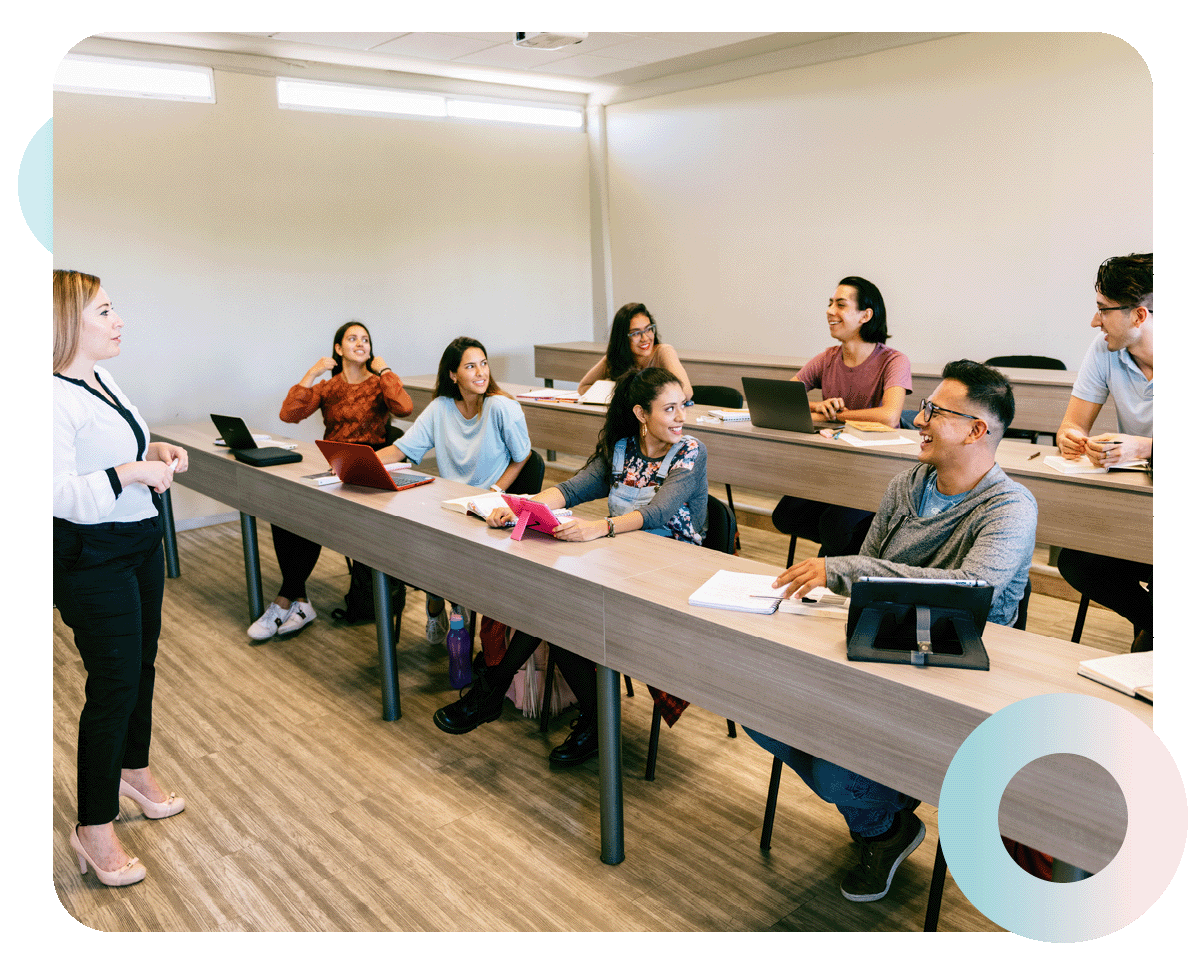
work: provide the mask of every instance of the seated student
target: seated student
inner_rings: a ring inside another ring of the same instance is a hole
[[[584,541],[640,530],[700,545],[707,528],[707,455],[703,443],[684,433],[684,397],[682,383],[668,370],[652,368],[628,373],[617,382],[594,454],[574,477],[532,498],[555,510],[607,496],[609,517],[595,521],[568,516],[553,532],[558,539]],[[434,723],[446,733],[463,734],[499,717],[512,678],[538,646],[539,639],[517,631],[500,663],[486,672],[461,699],[437,710]],[[566,649],[556,648],[555,659],[578,701],[580,713],[567,740],[550,753],[550,765],[563,767],[582,763],[599,752],[595,663]],[[498,508],[488,517],[488,526],[499,527],[516,519],[508,508]]]
[[[846,595],[855,581],[866,576],[981,579],[995,587],[988,620],[1002,624],[1013,624],[1023,595],[1034,548],[1037,506],[1029,490],[1008,478],[995,461],[995,450],[1015,412],[1010,382],[997,370],[967,359],[946,364],[942,381],[929,399],[922,402],[917,422],[921,437],[919,464],[891,480],[859,555],[809,559],[787,569],[775,583],[799,598],[818,585]],[[887,894],[898,865],[917,848],[925,834],[925,826],[913,812],[918,801],[893,789],[749,729],[750,737],[794,769],[821,798],[838,806],[858,847],[860,861],[842,880],[842,895],[853,901],[877,900]]]
[[[803,382],[809,392],[820,387],[822,398],[809,403],[814,419],[873,421],[897,428],[906,395],[912,391],[911,364],[904,354],[885,345],[888,335],[884,300],[877,286],[861,277],[842,278],[825,312],[829,333],[838,343],[809,360],[791,380]],[[870,512],[789,496],[782,497],[771,518],[779,531],[819,543],[819,556],[835,556],[856,553],[873,517]]]
[[[491,376],[486,350],[478,340],[461,336],[447,345],[440,360],[432,400],[405,435],[379,454],[384,463],[406,460],[417,463],[434,448],[440,476],[475,487],[506,491],[532,453],[524,414],[519,403],[504,391]],[[448,629],[448,618],[443,598],[427,595],[427,643],[443,643]]]
[[[324,440],[371,444],[376,449],[386,445],[386,432],[391,416],[408,416],[414,407],[401,380],[384,361],[374,355],[370,335],[365,325],[352,320],[338,328],[333,337],[333,356],[320,358],[287,393],[280,412],[281,421],[297,424],[320,409],[325,425]],[[316,613],[307,596],[306,584],[319,558],[322,546],[272,524],[272,538],[283,579],[278,594],[259,619],[246,630],[254,642],[293,635],[314,621]],[[316,381],[325,372],[331,373],[328,380]]]
[[[674,348],[658,339],[657,325],[643,303],[627,303],[616,312],[610,332],[610,338],[605,356],[590,369],[578,385],[578,392],[582,394],[597,381],[603,379],[615,381],[632,369],[662,368],[672,372],[684,389],[685,401],[690,401],[693,393],[691,385]]]
[[[1101,329],[1084,358],[1056,439],[1061,453],[1067,459],[1088,458],[1095,466],[1112,466],[1138,459],[1151,460],[1153,448],[1153,259],[1149,253],[1110,258],[1100,266],[1096,280],[1096,311],[1090,325]],[[1133,651],[1153,649],[1152,565],[1063,548],[1057,565],[1065,580],[1083,594],[1130,620],[1134,629]],[[1120,433],[1088,434],[1108,396],[1114,400]]]

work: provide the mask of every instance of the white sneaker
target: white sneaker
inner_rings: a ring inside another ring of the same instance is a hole
[[[442,611],[437,617],[427,617],[426,637],[427,643],[431,645],[435,645],[443,643],[449,628],[449,620],[447,612],[444,607]]]
[[[310,602],[302,600],[296,600],[291,606],[283,623],[278,626],[277,636],[293,635],[316,620],[317,614]]]
[[[247,633],[249,637],[255,640],[267,640],[276,634],[281,624],[287,619],[289,611],[272,602],[261,616],[248,628]]]

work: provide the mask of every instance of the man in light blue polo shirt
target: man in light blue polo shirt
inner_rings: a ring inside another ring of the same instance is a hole
[[[1153,449],[1153,272],[1152,253],[1110,258],[1099,269],[1095,285],[1097,309],[1090,324],[1101,331],[1085,355],[1057,436],[1060,453],[1069,460],[1085,457],[1097,466],[1113,466],[1139,459],[1151,460]],[[1082,593],[1133,622],[1135,636],[1132,650],[1152,649],[1152,565],[1065,549],[1060,552],[1058,567],[1065,580]],[[1110,394],[1116,409],[1119,433],[1088,434]]]

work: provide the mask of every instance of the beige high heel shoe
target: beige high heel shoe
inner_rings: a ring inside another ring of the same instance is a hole
[[[89,864],[102,884],[115,887],[136,884],[146,877],[146,868],[136,857],[129,859],[127,863],[116,871],[107,871],[100,868],[86,851],[78,837],[78,823],[69,836],[70,844],[76,854],[81,874],[86,874]]]
[[[119,795],[131,799],[138,804],[147,819],[161,819],[176,815],[184,810],[186,805],[185,799],[172,792],[166,801],[160,802],[149,800],[126,781],[122,778],[119,785]]]

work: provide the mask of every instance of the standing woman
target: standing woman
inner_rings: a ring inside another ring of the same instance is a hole
[[[672,373],[680,383],[685,395],[685,402],[691,402],[693,390],[674,347],[658,341],[656,323],[643,303],[627,303],[616,312],[610,332],[610,338],[605,356],[593,366],[579,383],[578,392],[582,394],[599,379],[617,380],[630,370],[640,370],[657,367],[665,369]]]
[[[332,356],[321,357],[289,391],[280,410],[280,420],[297,424],[320,409],[325,423],[324,440],[367,444],[376,449],[387,446],[387,427],[392,415],[403,417],[411,413],[413,404],[401,380],[381,358],[374,356],[370,334],[362,322],[350,321],[338,328],[333,337]],[[308,599],[306,581],[315,569],[322,546],[272,524],[272,539],[283,579],[278,595],[247,631],[253,641],[264,642],[274,636],[291,636],[314,621],[317,613]],[[313,382],[326,371],[331,374],[328,380]]]
[[[607,496],[609,517],[595,521],[568,517],[552,533],[562,540],[585,541],[640,530],[700,545],[707,529],[707,453],[702,442],[684,434],[684,386],[668,370],[652,368],[628,373],[617,382],[594,454],[574,477],[531,498],[555,510]],[[502,661],[483,675],[461,699],[435,711],[434,723],[446,733],[463,734],[499,717],[512,678],[537,647],[540,640],[518,631],[510,642]],[[555,659],[579,703],[580,713],[567,740],[549,754],[551,766],[567,767],[584,762],[599,751],[595,663],[571,651],[555,647]],[[516,519],[507,507],[496,508],[487,520],[489,526],[500,527]]]
[[[910,361],[903,353],[885,345],[888,335],[885,304],[879,289],[868,280],[853,276],[841,279],[826,309],[827,330],[838,343],[809,360],[791,380],[803,382],[810,392],[820,387],[822,398],[808,403],[816,419],[874,421],[894,428],[898,427],[905,397],[912,390]],[[777,529],[821,544],[820,556],[855,554],[865,537],[874,513],[785,495],[771,517]]]
[[[476,487],[506,492],[532,453],[524,415],[519,403],[501,389],[491,376],[486,350],[478,340],[460,336],[446,347],[440,361],[431,403],[419,416],[410,430],[391,447],[379,453],[384,463],[406,460],[416,464],[433,448],[441,477]],[[432,645],[444,641],[449,623],[443,599],[427,594],[427,641]]]
[[[71,628],[87,674],[84,706],[80,716],[77,761],[78,822],[69,839],[83,874],[90,865],[104,885],[125,886],[144,879],[146,867],[125,852],[112,826],[119,813],[119,795],[133,799],[150,820],[172,816],[184,810],[185,799],[162,789],[149,767],[154,679],[164,583],[164,563],[158,495],[169,488],[174,474],[188,469],[186,449],[149,440],[149,427],[99,362],[119,356],[123,323],[96,277],[74,271],[53,270],[54,318],[54,559],[53,600],[65,624]]]

